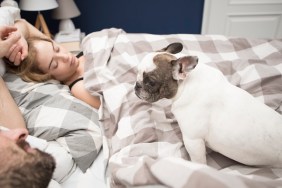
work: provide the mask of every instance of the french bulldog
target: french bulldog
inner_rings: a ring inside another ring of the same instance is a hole
[[[159,51],[150,53],[145,56],[138,67],[137,80],[134,89],[137,96],[143,100],[152,103],[164,98],[171,99],[172,103],[171,110],[175,117],[180,127],[182,134],[185,147],[190,156],[191,161],[206,164],[206,146],[213,150],[222,154],[234,160],[247,165],[258,166],[282,167],[282,116],[272,109],[256,99],[247,92],[231,84],[219,70],[203,63],[198,63],[198,58],[195,56],[187,56],[179,54],[183,48],[182,43],[174,43]]]

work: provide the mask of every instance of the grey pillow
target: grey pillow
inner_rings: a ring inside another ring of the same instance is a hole
[[[69,151],[75,161],[84,173],[93,162],[102,146],[102,137],[99,125],[97,110],[91,107],[87,104],[79,100],[71,95],[68,87],[57,82],[53,81],[42,83],[29,83],[22,81],[18,76],[8,73],[3,76],[13,97],[20,108],[24,116],[30,134],[37,137],[42,138],[48,141],[55,140],[57,141]]]

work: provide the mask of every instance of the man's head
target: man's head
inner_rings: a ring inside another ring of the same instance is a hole
[[[159,51],[150,53],[144,57],[139,65],[137,79],[135,87],[135,92],[138,97],[148,102],[155,102],[162,98],[166,98],[170,99],[174,97],[177,93],[179,81],[185,79],[189,71],[195,68],[198,62],[198,58],[195,56],[186,56],[178,57],[174,54],[176,54],[183,50],[183,45],[180,43],[172,43],[165,48]]]
[[[55,168],[55,161],[52,156],[46,153],[36,149],[31,148],[25,140],[27,136],[27,131],[24,129],[14,129],[5,131],[1,130],[0,133],[0,188],[12,188],[16,187],[27,188],[43,188],[47,187],[52,177],[53,172]]]

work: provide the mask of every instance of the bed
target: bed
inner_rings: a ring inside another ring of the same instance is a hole
[[[184,46],[183,53],[199,56],[199,63],[205,63],[222,71],[231,83],[249,92],[260,101],[268,105],[274,110],[281,114],[282,110],[282,40],[254,39],[216,35],[194,35],[184,34],[158,35],[135,33],[127,33],[121,29],[109,28],[89,35],[83,40],[82,47],[87,60],[85,71],[85,86],[92,94],[102,96],[103,104],[99,111],[99,117],[102,127],[104,141],[103,148],[108,153],[107,184],[111,187],[136,187],[140,186],[161,187],[282,187],[282,169],[262,168],[257,168],[240,164],[212,151],[207,152],[208,167],[190,162],[188,154],[184,148],[179,128],[170,110],[171,101],[166,99],[152,104],[142,101],[135,95],[134,88],[137,72],[136,67],[146,53],[158,50],[173,42],[181,42]]]
[[[146,53],[160,49],[173,42],[181,42],[184,46],[183,52],[192,55],[197,55],[200,63],[205,63],[218,69],[224,74],[231,83],[249,92],[256,98],[281,114],[282,110],[282,40],[257,39],[234,37],[229,37],[218,35],[199,35],[183,34],[157,35],[141,33],[127,33],[122,29],[110,28],[88,34],[83,40],[81,46],[86,58],[84,81],[85,86],[90,93],[101,98],[102,104],[99,110],[95,110],[72,96],[67,87],[53,80],[45,83],[26,83],[15,75],[6,73],[4,77],[10,91],[21,110],[27,123],[30,134],[59,146],[52,154],[61,157],[56,150],[62,150],[66,157],[71,161],[66,170],[54,177],[49,187],[146,187],[241,187],[282,187],[282,169],[262,167],[253,167],[240,164],[209,149],[207,155],[208,165],[202,165],[191,162],[183,144],[181,133],[176,120],[170,111],[171,101],[167,99],[151,104],[140,100],[134,93],[134,87],[136,79],[137,66]],[[61,159],[62,164],[66,161]]]

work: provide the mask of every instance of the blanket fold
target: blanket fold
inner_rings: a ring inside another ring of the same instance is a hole
[[[105,142],[103,148],[109,152],[108,173],[108,181],[111,187],[157,186],[164,187],[205,187],[209,186],[222,187],[276,187],[282,184],[282,169],[260,168],[251,167],[240,164],[212,151],[207,154],[208,167],[189,162],[189,156],[184,147],[180,130],[176,121],[170,111],[171,101],[166,99],[152,104],[142,101],[135,95],[134,88],[137,72],[137,66],[147,52],[159,50],[173,42],[181,42],[184,46],[182,53],[199,56],[199,63],[205,63],[222,71],[231,83],[246,90],[259,100],[281,113],[282,87],[282,68],[281,64],[282,54],[282,40],[277,40],[234,38],[216,35],[196,35],[184,34],[160,35],[127,33],[121,29],[111,28],[90,34],[83,41],[82,46],[86,59],[86,66],[84,79],[86,88],[91,94],[102,96],[102,105],[99,116]]]

